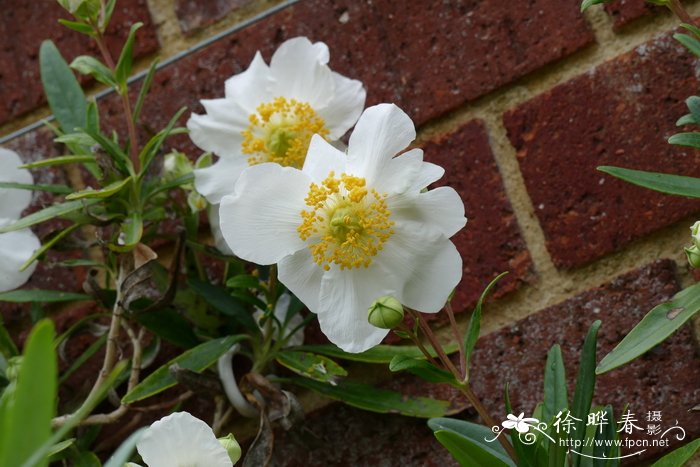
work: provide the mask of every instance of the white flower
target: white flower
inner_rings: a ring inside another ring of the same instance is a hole
[[[528,432],[531,425],[539,422],[539,420],[535,418],[524,418],[524,413],[522,413],[517,417],[513,414],[507,414],[507,420],[502,422],[502,426],[507,429],[511,429],[515,428],[518,432],[523,434]]]
[[[225,98],[201,101],[207,113],[203,115],[193,114],[187,124],[191,138],[196,145],[219,156],[218,162],[207,168],[195,170],[195,188],[213,204],[218,204],[223,196],[232,193],[232,189],[241,172],[250,165],[268,162],[301,168],[312,136],[318,134],[331,141],[339,139],[353,126],[363,109],[366,95],[361,82],[347,78],[331,70],[328,65],[329,49],[323,42],[311,43],[306,37],[298,37],[286,41],[276,50],[268,67],[258,51],[247,70],[228,79],[225,84]]]
[[[20,267],[25,263],[40,246],[40,242],[31,230],[25,229],[0,234],[0,292],[12,290],[24,284],[29,278],[36,268],[36,261],[23,271],[19,271]],[[0,188],[0,227],[5,227],[17,221],[23,210],[31,203],[31,190],[25,190]],[[33,184],[33,179],[28,170],[18,168],[22,163],[18,155],[14,152],[0,147],[0,181],[28,184]]]
[[[361,352],[379,343],[389,331],[372,326],[367,319],[367,308],[380,296],[391,295],[410,308],[425,312],[438,312],[463,274],[461,257],[449,238],[465,225],[464,206],[458,194],[451,188],[443,187],[428,191],[422,190],[443,175],[444,169],[424,161],[422,150],[414,149],[395,157],[415,139],[415,129],[409,117],[395,105],[383,104],[369,108],[362,114],[350,139],[347,156],[319,137],[312,140],[303,170],[271,164],[251,166],[241,175],[233,194],[223,198],[220,206],[221,229],[227,243],[239,257],[260,264],[278,263],[279,279],[318,316],[322,331],[337,345],[349,352]]]
[[[233,465],[226,450],[215,436],[212,430],[206,423],[186,412],[178,412],[167,416],[153,423],[145,432],[137,444],[137,449],[143,460],[150,467],[229,467]]]

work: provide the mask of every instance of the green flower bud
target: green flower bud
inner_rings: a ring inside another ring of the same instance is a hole
[[[162,172],[164,180],[169,181],[184,176],[192,172],[193,168],[192,164],[184,153],[175,151],[165,155]]]
[[[688,261],[691,267],[696,268],[700,268],[700,249],[695,245],[685,249]]]
[[[384,329],[392,329],[401,323],[404,316],[404,312],[402,304],[395,298],[391,296],[385,296],[376,300],[368,309],[368,319],[369,323],[376,327]]]
[[[195,191],[191,191],[188,195],[187,199],[188,205],[192,212],[198,212],[207,208],[207,200],[205,198]]]
[[[70,13],[77,18],[85,20],[96,19],[99,14],[101,7],[100,0],[58,0],[59,4]]]
[[[206,168],[212,165],[213,163],[213,157],[211,153],[205,153],[199,157],[195,163],[195,168],[198,169]]]
[[[697,221],[690,227],[692,240],[696,247],[700,248],[700,221]]]
[[[217,439],[226,450],[232,463],[235,464],[241,458],[242,452],[241,447],[232,434],[222,438]]]
[[[7,363],[7,367],[5,370],[5,374],[6,378],[10,381],[15,381],[19,373],[22,361],[22,356],[16,356],[8,359]]]

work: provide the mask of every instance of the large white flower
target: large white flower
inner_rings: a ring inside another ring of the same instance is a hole
[[[221,228],[225,239],[237,256],[261,264],[278,263],[279,279],[318,316],[322,331],[336,344],[348,352],[361,352],[379,343],[389,331],[371,326],[367,319],[368,308],[379,296],[392,295],[409,307],[424,312],[438,312],[463,274],[461,257],[449,238],[465,225],[464,206],[456,191],[446,186],[429,191],[422,190],[443,175],[444,169],[423,161],[423,152],[415,148],[398,156],[415,138],[414,125],[408,116],[395,105],[383,104],[369,108],[362,114],[350,139],[347,155],[317,136],[313,138],[302,170],[271,164],[256,165],[243,172],[232,195],[223,197],[220,208]]]
[[[196,145],[219,156],[219,161],[209,168],[195,170],[195,187],[211,204],[218,204],[223,196],[230,193],[241,172],[249,166],[267,162],[302,168],[311,137],[316,133],[331,141],[338,140],[354,125],[364,106],[366,94],[361,82],[347,78],[331,70],[328,65],[329,49],[323,42],[312,43],[305,37],[298,37],[286,41],[276,50],[268,67],[258,51],[247,70],[228,79],[225,84],[225,98],[201,101],[206,111],[205,115],[193,114],[187,124],[191,138]]]
[[[0,292],[12,290],[24,284],[29,278],[36,268],[36,261],[23,271],[19,271],[20,267],[25,263],[40,246],[40,242],[31,230],[25,229],[0,234]],[[27,190],[0,188],[0,227],[5,227],[15,222],[20,216],[22,212],[31,202],[31,191]],[[28,170],[18,168],[22,163],[20,157],[14,152],[0,147],[0,181],[28,184],[33,184],[33,179]]]
[[[167,416],[153,423],[145,432],[137,443],[137,449],[143,460],[150,467],[229,467],[233,465],[228,453],[216,437],[211,429],[206,423],[186,412],[178,412]]]

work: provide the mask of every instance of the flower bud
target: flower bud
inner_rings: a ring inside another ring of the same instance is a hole
[[[58,0],[59,4],[70,13],[77,18],[87,20],[92,19],[96,19],[101,9],[100,0]]]
[[[188,195],[187,199],[188,205],[192,212],[198,212],[207,208],[207,201],[205,198],[195,191],[191,191]]]
[[[696,268],[700,268],[700,249],[695,245],[685,249],[688,261],[691,267]]]
[[[5,370],[5,374],[6,378],[10,381],[15,381],[19,374],[20,369],[22,362],[22,356],[16,356],[8,359],[7,363],[7,367]]]
[[[232,434],[230,434],[223,438],[217,438],[220,443],[226,450],[232,463],[235,464],[240,459],[242,452],[241,447]]]
[[[168,181],[173,180],[186,175],[192,172],[193,168],[191,163],[184,153],[175,151],[165,155],[163,166],[163,178]]]
[[[700,221],[696,221],[690,228],[691,232],[691,236],[693,243],[696,247],[700,248]]]
[[[369,323],[376,327],[384,329],[391,329],[393,328],[402,322],[404,315],[403,305],[395,298],[391,296],[383,296],[375,301],[368,309],[368,319]]]

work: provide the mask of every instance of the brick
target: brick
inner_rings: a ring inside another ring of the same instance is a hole
[[[289,467],[341,465],[368,466],[388,466],[392,465],[436,467],[457,465],[450,455],[435,439],[425,420],[386,414],[377,414],[363,411],[340,404],[333,404],[307,416],[302,425],[288,433],[277,433],[275,439],[275,447],[272,464]]]
[[[569,381],[569,392],[573,391],[581,346],[588,328],[594,320],[601,319],[597,355],[598,361],[614,347],[653,306],[669,299],[679,290],[674,263],[669,260],[662,260],[618,277],[610,282],[541,311],[507,327],[481,338],[476,348],[472,373],[475,391],[495,416],[505,416],[505,410],[502,397],[504,384],[509,383],[514,412],[530,414],[538,401],[543,400],[542,376],[548,350],[555,342],[561,345]],[[690,326],[686,326],[663,343],[635,361],[604,375],[598,376],[594,404],[612,404],[618,417],[623,406],[628,403],[630,411],[637,414],[637,418],[645,428],[646,411],[662,410],[664,428],[673,425],[675,421],[687,431],[686,441],[700,436],[700,419],[687,411],[697,403],[700,392],[700,364]],[[660,454],[659,450],[649,449],[644,455],[644,459]]]
[[[618,31],[638,19],[652,15],[664,10],[665,8],[649,4],[644,0],[616,0],[608,4],[604,5],[605,10],[611,17],[613,21],[613,30]]]
[[[0,103],[0,124],[10,120],[43,105],[45,101],[40,79],[38,56],[41,42],[46,39],[53,40],[68,62],[78,55],[87,54],[98,55],[98,51],[89,38],[66,28],[57,23],[58,18],[69,19],[70,15],[61,8],[57,2],[49,1],[43,3],[40,9],[34,3],[18,0],[8,0],[3,3],[3,15],[0,19]],[[146,0],[121,0],[117,5],[106,39],[111,52],[117,57],[122,44],[127,35],[131,24],[138,21],[144,22],[144,27],[139,31],[135,55],[140,56],[156,51],[158,47],[156,31],[147,8]]]
[[[555,264],[562,269],[580,266],[609,253],[620,250],[632,241],[678,221],[700,210],[700,203],[688,199],[663,195],[625,183],[595,170],[597,166],[608,165],[696,176],[700,175],[700,154],[695,150],[667,145],[666,138],[679,131],[674,124],[676,119],[687,112],[684,103],[686,97],[697,92],[699,82],[696,61],[668,35],[664,35],[530,100],[506,113],[504,119],[510,140],[515,148],[526,187],[545,235],[547,247]],[[669,76],[673,76],[673,85],[669,85]]]
[[[506,195],[498,168],[493,157],[483,122],[474,119],[452,133],[444,135],[424,145],[425,159],[443,167],[447,173],[437,184],[450,186],[457,190],[464,201],[468,224],[452,238],[463,259],[463,277],[453,301],[456,310],[471,309],[489,281],[501,272],[510,271],[509,275],[502,280],[495,292],[495,296],[501,296],[532,280],[532,261],[516,221],[511,204]]]
[[[217,0],[205,2],[201,2],[192,0],[176,0],[175,7],[175,12],[177,16],[181,30],[186,34],[191,34],[208,26],[223,18],[227,14],[249,4],[254,0]]]

